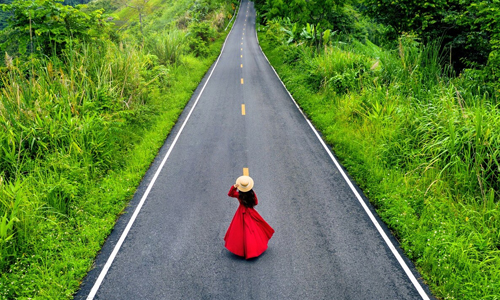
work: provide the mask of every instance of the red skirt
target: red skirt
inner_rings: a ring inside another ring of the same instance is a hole
[[[224,238],[225,242],[225,247],[231,252],[236,255],[241,256],[247,259],[259,256],[268,248],[268,242],[274,233],[274,229],[266,222],[254,208],[247,208],[240,204],[226,233]]]

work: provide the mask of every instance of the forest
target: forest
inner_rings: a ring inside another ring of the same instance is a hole
[[[499,53],[500,39],[500,0],[437,1],[379,0],[341,1],[256,0],[259,16],[259,40],[264,51],[290,92],[373,204],[382,220],[388,225],[408,257],[412,260],[437,299],[498,299],[500,292],[500,135],[499,99],[500,93]]]

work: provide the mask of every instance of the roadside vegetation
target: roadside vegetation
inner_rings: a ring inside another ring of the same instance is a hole
[[[1,47],[4,57],[0,67],[0,299],[70,299],[91,267],[94,258],[112,229],[116,219],[133,195],[137,186],[196,87],[217,56],[227,33],[225,29],[236,10],[237,1],[215,0],[153,1],[128,1],[137,7],[123,6],[121,2],[102,0],[81,6],[66,6],[56,0],[14,1],[1,7],[12,15],[7,27],[0,34]],[[137,6],[144,4],[140,22]]]
[[[435,296],[441,299],[499,299],[500,291],[500,113],[499,107],[500,85],[498,69],[499,24],[500,6],[498,1],[437,1],[431,3],[416,1],[387,1],[372,0],[341,2],[315,7],[313,2],[258,0],[259,20],[258,31],[261,46],[291,93],[370,200],[383,220],[394,233],[408,257],[414,262]]]

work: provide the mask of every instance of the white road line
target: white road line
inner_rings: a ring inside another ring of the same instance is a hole
[[[317,137],[343,177],[360,203],[372,222],[375,226],[397,260],[420,295],[425,300],[430,300],[429,297],[413,274],[410,269],[384,231],[381,226],[360,195],[333,155],[330,149],[323,140],[315,128],[287,89],[285,85],[281,80],[278,74],[265,55],[259,43],[259,47],[262,53],[287,92],[289,96],[295,104],[297,108],[303,116]]]
[[[193,105],[185,120],[166,154],[141,199],[132,216],[109,257],[100,274],[93,286],[86,300],[93,300],[113,262],[116,256],[128,234],[144,203],[161,171],[172,151],[178,139],[197,104],[217,65],[223,53],[227,41],[234,27],[232,27],[222,47],[221,52],[215,63],[215,64]],[[241,8],[241,4],[238,11],[238,15]]]

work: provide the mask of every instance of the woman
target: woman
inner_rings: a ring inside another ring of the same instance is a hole
[[[254,180],[248,176],[240,176],[228,192],[228,196],[233,197],[238,199],[240,204],[227,231],[224,239],[226,248],[231,252],[246,259],[256,257],[263,253],[267,248],[268,241],[274,233],[274,229],[269,226],[268,224],[253,207],[258,204],[258,200],[253,190]]]

